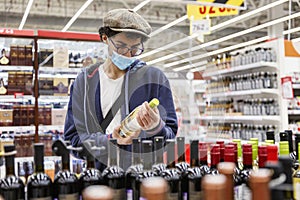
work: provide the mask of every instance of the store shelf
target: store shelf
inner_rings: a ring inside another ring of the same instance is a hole
[[[30,100],[34,101],[35,100],[33,96],[29,95],[23,95],[25,96],[15,98],[14,95],[0,95],[0,102],[11,102],[15,103],[22,102]],[[52,96],[46,95],[41,95],[39,98],[39,102],[48,103],[55,102],[53,103],[62,102],[66,103],[69,102],[69,96],[56,96],[50,95]]]
[[[242,96],[249,95],[266,94],[271,94],[278,95],[279,93],[277,89],[256,89],[254,90],[248,90],[236,91],[232,91],[217,93],[212,93],[210,94],[206,93],[206,96],[209,97],[213,98],[214,97],[218,97],[235,96]]]
[[[277,63],[271,62],[257,62],[259,63],[255,63],[247,65],[238,66],[226,69],[203,73],[203,77],[207,77],[223,75],[227,74],[241,71],[254,69],[263,67],[267,67],[276,68],[278,67]]]
[[[18,131],[22,132],[31,131],[35,131],[35,126],[33,125],[31,126],[6,126],[0,127],[0,129],[2,132],[5,131],[16,131],[14,132]],[[63,130],[64,126],[62,125],[39,125],[39,130],[43,131],[52,130]]]
[[[257,116],[249,115],[245,116],[245,115],[236,116],[232,115],[214,116],[210,116],[204,115],[205,116],[200,116],[200,119],[203,120],[212,120],[223,121],[221,120],[228,121],[280,121],[280,116]]]
[[[6,65],[2,65],[0,69],[2,70],[0,71],[31,71],[33,70],[33,66],[18,66]]]
[[[288,110],[288,115],[300,115],[300,110]]]
[[[300,83],[294,83],[293,85],[293,89],[300,89]]]
[[[195,89],[194,92],[197,93],[205,93],[207,91],[204,89]]]

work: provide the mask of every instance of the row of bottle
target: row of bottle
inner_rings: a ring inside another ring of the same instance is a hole
[[[212,138],[237,139],[248,140],[251,138],[258,138],[259,142],[266,140],[266,132],[269,131],[278,132],[278,129],[276,125],[261,125],[253,124],[233,123],[229,123],[209,122],[207,128],[207,136]]]
[[[275,72],[254,72],[256,73],[251,73],[239,75],[221,77],[216,79],[217,80],[211,80],[207,85],[207,93],[212,94],[212,93],[216,93],[234,91],[250,90],[255,89],[269,89],[274,88],[275,90],[278,86],[277,73]]]
[[[279,107],[278,102],[276,99],[270,98],[269,99],[265,98],[259,98],[255,99],[239,100],[230,99],[224,100],[218,99],[209,101],[211,103],[206,105],[205,114],[210,115],[220,115],[228,113],[234,114],[245,115],[257,115],[261,116],[261,115],[265,116],[274,115],[279,115]]]
[[[213,57],[208,60],[207,69],[210,69],[211,71],[216,70],[228,69],[232,67],[234,67],[251,64],[261,62],[276,62],[277,58],[276,57],[276,53],[273,48],[262,48],[258,47],[260,48],[251,49],[243,51],[228,53],[223,53],[222,55],[220,54],[215,57]]]

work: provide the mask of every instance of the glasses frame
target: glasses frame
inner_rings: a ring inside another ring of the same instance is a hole
[[[123,47],[120,47],[116,46],[116,45],[112,39],[109,39],[113,45],[116,49],[117,53],[122,54],[120,55],[124,55],[128,53],[129,52],[131,53],[129,54],[133,57],[141,55],[144,51],[143,41],[142,43],[141,41],[142,48],[135,47],[133,48],[128,48],[127,46]],[[133,54],[132,51],[135,49],[137,49],[141,51],[141,53],[137,54]],[[126,49],[128,50],[124,53],[120,53],[119,50],[121,49]]]

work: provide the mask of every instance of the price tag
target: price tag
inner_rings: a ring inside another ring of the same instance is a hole
[[[208,19],[205,19],[201,20],[191,20],[190,31],[190,33],[191,35],[195,33],[208,34],[210,33],[210,20]]]
[[[187,11],[188,17],[191,21],[192,17],[195,20],[204,18],[208,16],[211,17],[224,16],[233,15],[237,15],[238,13],[238,9],[220,7],[206,6],[187,5]]]
[[[292,84],[292,77],[290,76],[286,76],[288,77],[283,77],[281,78],[282,92],[283,98],[289,99],[293,99],[294,98],[294,94]]]

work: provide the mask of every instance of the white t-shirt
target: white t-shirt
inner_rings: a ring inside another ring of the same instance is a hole
[[[100,103],[104,119],[108,112],[111,108],[114,103],[119,96],[121,92],[122,85],[124,78],[124,76],[119,77],[121,78],[116,79],[112,79],[107,76],[104,71],[103,66],[104,65],[100,65],[99,67],[100,85],[100,96],[101,94]],[[119,125],[120,125],[121,119],[121,114],[120,110],[119,110],[109,125],[106,130],[106,134],[108,134],[112,133],[115,127]]]

